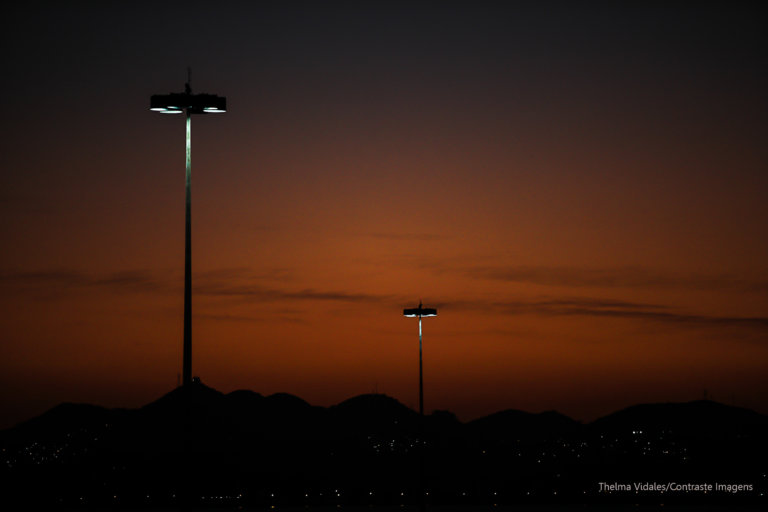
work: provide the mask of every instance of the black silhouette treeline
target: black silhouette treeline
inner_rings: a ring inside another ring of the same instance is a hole
[[[668,502],[763,502],[766,488],[768,416],[708,401],[634,406],[585,425],[555,412],[532,414],[510,409],[463,424],[450,412],[438,411],[427,416],[421,437],[418,413],[382,394],[361,395],[328,408],[317,407],[289,394],[262,395],[248,390],[223,394],[198,382],[177,389],[138,410],[110,409],[89,405],[63,404],[36,418],[0,433],[2,460],[0,479],[4,502],[17,501],[68,505],[172,505],[187,501],[197,505],[255,505],[418,504],[418,447],[425,442],[428,501],[435,503],[501,504],[530,502],[607,503]],[[734,493],[610,493],[599,490],[599,482],[670,482],[752,484],[752,491]]]

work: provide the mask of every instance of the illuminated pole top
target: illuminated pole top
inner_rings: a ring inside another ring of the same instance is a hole
[[[405,317],[428,317],[437,316],[437,310],[434,308],[423,308],[421,302],[420,303],[418,308],[412,308],[404,309],[403,313]]]
[[[222,113],[226,112],[226,98],[217,95],[204,93],[198,94],[192,94],[189,79],[185,85],[185,92],[181,93],[173,93],[157,95],[152,95],[150,101],[150,110],[166,114],[178,114],[184,112],[192,114]]]

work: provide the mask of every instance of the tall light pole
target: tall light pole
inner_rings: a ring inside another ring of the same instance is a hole
[[[152,95],[150,101],[150,110],[166,114],[177,114],[184,113],[186,117],[186,174],[185,185],[186,193],[185,240],[184,308],[183,349],[183,373],[182,384],[186,386],[192,382],[191,357],[192,359],[191,314],[191,114],[226,113],[226,98],[211,94],[192,94],[190,85],[191,71],[188,70],[188,79],[183,93],[173,93],[161,95]]]

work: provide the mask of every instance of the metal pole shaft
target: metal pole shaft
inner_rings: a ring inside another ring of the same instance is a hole
[[[191,372],[192,345],[191,340],[191,220],[191,112],[186,108],[186,177],[185,181],[186,199],[185,232],[185,263],[184,286],[184,316],[183,339],[183,385],[189,385],[192,379]]]
[[[420,498],[419,503],[420,511],[424,512],[426,509],[424,463],[425,442],[424,437],[424,417],[423,390],[422,337],[422,318],[419,314],[419,404],[419,435],[420,439],[419,454],[419,476]]]
[[[422,319],[419,315],[419,412],[422,417],[424,415],[423,400],[423,380],[422,357]]]

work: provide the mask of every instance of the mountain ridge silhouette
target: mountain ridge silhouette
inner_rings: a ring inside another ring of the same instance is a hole
[[[297,396],[281,392],[268,395],[245,389],[224,393],[198,382],[187,386],[181,386],[138,408],[109,408],[93,404],[64,402],[37,416],[0,431],[1,434],[27,429],[36,431],[49,422],[65,426],[73,424],[76,418],[88,423],[119,419],[132,414],[165,417],[192,415],[199,419],[214,416],[236,420],[254,420],[254,414],[285,415],[294,418],[303,414],[317,416],[324,415],[334,420],[359,421],[363,415],[368,418],[359,426],[395,422],[413,426],[418,420],[418,413],[387,394],[371,393],[354,396],[328,407],[314,406]],[[768,426],[768,417],[750,409],[727,405],[708,400],[696,400],[688,402],[672,402],[637,404],[629,406],[586,423],[576,420],[556,411],[533,413],[515,409],[505,409],[465,422],[459,420],[449,411],[436,410],[425,416],[427,423],[445,421],[445,415],[453,418],[446,421],[460,424],[473,431],[496,437],[499,429],[511,428],[516,434],[535,434],[539,437],[564,432],[574,432],[587,428],[614,431],[632,423],[635,428],[658,429],[665,427],[688,428],[711,425],[732,426],[735,418],[738,424]]]
[[[538,499],[568,498],[598,502],[605,498],[594,491],[598,481],[652,481],[656,479],[759,482],[768,456],[768,417],[750,410],[706,401],[631,406],[585,424],[554,411],[534,413],[508,409],[463,423],[449,411],[435,411],[423,417],[391,396],[376,393],[355,396],[329,407],[315,406],[287,392],[264,395],[247,389],[223,393],[198,382],[173,390],[140,407],[111,409],[88,404],[64,403],[0,433],[3,463],[0,467],[0,486],[9,500],[30,500],[46,505],[117,504],[172,506],[180,495],[200,505],[212,496],[236,497],[228,504],[275,505],[274,495],[282,496],[280,504],[338,505],[343,487],[346,503],[414,503],[421,465],[429,477],[430,495],[436,502],[451,503],[466,499],[473,503],[522,503],[534,496]]]

